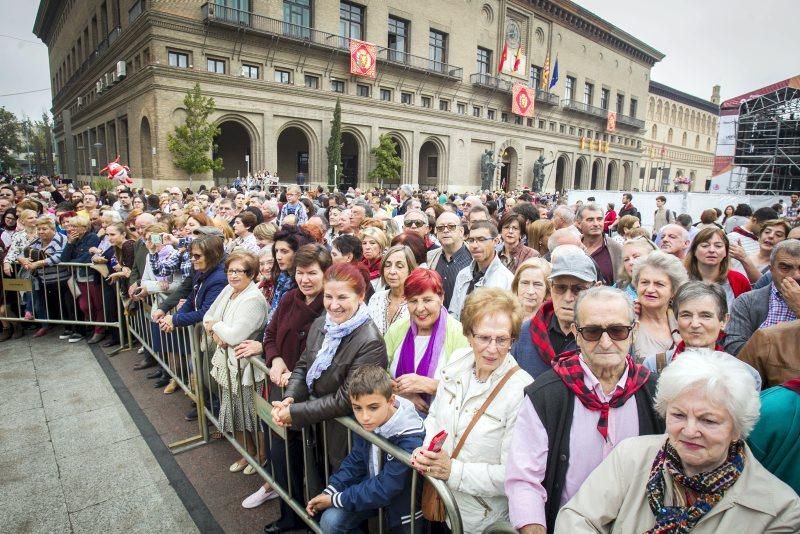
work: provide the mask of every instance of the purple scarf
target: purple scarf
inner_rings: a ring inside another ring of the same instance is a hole
[[[410,327],[402,343],[395,378],[407,374],[416,374],[431,378],[437,367],[439,358],[445,341],[445,329],[448,312],[443,306],[437,321],[432,330],[431,336],[424,354],[417,368],[414,367],[415,357],[415,344],[414,340],[418,332],[416,324],[410,318]]]

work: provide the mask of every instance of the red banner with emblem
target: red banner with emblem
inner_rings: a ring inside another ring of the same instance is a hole
[[[358,40],[350,39],[350,73],[356,76],[371,78],[376,78],[376,47],[374,44]]]
[[[512,113],[525,117],[533,117],[534,113],[535,90],[521,84],[515,83],[512,87]]]
[[[606,131],[610,132],[614,132],[616,129],[617,113],[613,111],[608,111]]]

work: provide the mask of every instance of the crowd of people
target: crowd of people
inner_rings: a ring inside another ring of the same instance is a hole
[[[355,435],[350,449],[338,417],[353,416],[362,427],[410,453],[412,469],[444,482],[454,495],[466,532],[800,532],[800,343],[800,201],[795,193],[787,208],[711,207],[696,225],[687,213],[675,214],[660,197],[653,227],[644,228],[630,192],[624,194],[619,212],[588,199],[570,205],[565,198],[522,191],[461,195],[411,189],[334,192],[290,186],[274,195],[255,184],[155,192],[125,188],[100,192],[40,178],[37,182],[0,184],[4,283],[13,278],[31,279],[30,291],[3,291],[1,314],[4,319],[0,341],[21,337],[30,328],[35,338],[56,334],[54,321],[75,321],[58,332],[59,339],[113,347],[121,342],[116,330],[93,324],[118,321],[117,298],[129,310],[150,299],[150,331],[177,354],[188,350],[182,327],[200,324],[214,344],[207,353],[210,376],[219,393],[209,401],[223,433],[231,433],[260,462],[299,503],[308,484],[307,514],[318,519],[324,532],[352,532],[384,507],[389,527],[401,533],[427,524],[434,532],[448,529],[429,486],[413,497],[409,467]],[[299,430],[324,428],[326,446],[314,455],[332,468],[327,486],[316,488],[303,468],[305,443]],[[178,386],[145,348],[135,369],[156,368],[147,375],[168,395]],[[282,500],[280,519],[264,527],[266,534],[302,528],[303,520]],[[253,403],[258,396],[271,403],[273,426],[286,428],[285,441],[259,419]],[[253,509],[279,495],[267,484],[256,485],[241,505]],[[243,457],[229,467],[231,472],[257,472]],[[252,357],[263,359],[270,372],[261,372],[249,362]],[[417,514],[409,515],[411,497],[418,499]]]

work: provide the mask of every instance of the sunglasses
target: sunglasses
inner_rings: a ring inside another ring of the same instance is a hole
[[[564,294],[568,291],[571,291],[574,295],[578,295],[581,292],[587,290],[593,286],[588,284],[584,285],[578,284],[574,285],[559,283],[552,283],[551,286],[551,291],[556,294],[560,295]]]
[[[194,253],[190,255],[193,260],[198,260],[203,258],[203,255],[201,254]]]
[[[408,228],[412,227],[415,228],[421,227],[428,223],[425,222],[420,220],[405,220],[404,222],[404,226]]]
[[[446,225],[437,225],[434,229],[438,232],[443,232],[446,230],[450,232],[454,232],[457,229],[458,225],[454,224],[448,224]]]
[[[577,332],[587,341],[592,342],[599,341],[604,333],[607,333],[610,338],[615,341],[622,341],[628,338],[634,326],[632,325],[612,325],[604,328],[599,326],[591,325],[590,326],[576,327]]]

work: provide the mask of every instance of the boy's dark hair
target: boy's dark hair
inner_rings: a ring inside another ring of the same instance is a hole
[[[356,369],[350,378],[348,386],[348,394],[351,399],[357,399],[366,395],[375,394],[384,396],[387,400],[392,396],[393,392],[391,379],[386,369],[377,365],[366,365]]]

